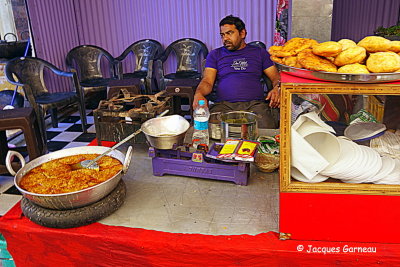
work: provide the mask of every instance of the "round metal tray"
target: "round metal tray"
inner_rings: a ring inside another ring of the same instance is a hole
[[[292,67],[281,64],[275,62],[277,67],[280,71],[297,77],[316,80],[335,82],[352,83],[379,83],[400,81],[400,73],[381,73],[359,74],[349,74],[328,72],[314,71]]]

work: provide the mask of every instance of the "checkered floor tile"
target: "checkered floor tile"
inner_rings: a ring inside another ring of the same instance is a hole
[[[94,128],[94,124],[93,113],[90,111],[87,116],[88,125],[88,133],[83,133],[79,113],[72,114],[63,120],[59,122],[58,128],[54,128],[50,127],[47,131],[48,141],[48,148],[49,152],[53,152],[64,148],[68,148],[87,145],[96,137]]]

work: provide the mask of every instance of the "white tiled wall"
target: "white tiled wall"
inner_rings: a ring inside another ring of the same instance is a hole
[[[333,5],[333,0],[292,0],[292,37],[298,37],[311,38],[315,39],[320,42],[329,41],[331,36],[332,13]]]

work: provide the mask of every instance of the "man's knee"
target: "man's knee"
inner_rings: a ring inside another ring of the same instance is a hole
[[[260,128],[271,129],[275,129],[279,128],[279,109],[277,108],[271,108],[267,103],[261,102],[255,102],[257,103],[252,103],[253,105],[248,109],[260,116],[260,118],[258,118],[258,127]]]
[[[228,112],[234,110],[231,107],[222,102],[218,102],[220,103],[215,103],[210,106],[210,113],[221,112]]]

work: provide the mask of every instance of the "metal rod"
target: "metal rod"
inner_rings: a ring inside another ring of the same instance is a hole
[[[13,105],[14,104],[18,89],[18,85],[17,85],[14,90],[13,96],[10,104],[12,107]],[[24,57],[26,57],[26,55],[27,55],[30,44],[30,38],[28,38],[27,45],[24,52]]]
[[[110,152],[111,151],[115,149],[126,142],[133,137],[141,132],[141,128],[139,129],[119,142],[109,149],[107,150],[103,153],[91,161],[86,167],[87,168],[91,166],[93,164],[99,159]],[[165,110],[165,111],[161,113],[158,117],[162,117],[163,116],[169,112],[169,110]]]

